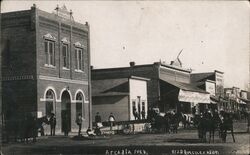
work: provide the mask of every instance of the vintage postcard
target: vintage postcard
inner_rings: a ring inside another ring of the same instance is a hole
[[[250,83],[249,79],[250,73],[250,48],[249,44],[250,20],[250,6],[248,1],[106,1],[55,1],[49,0],[42,1],[24,0],[20,1],[5,0],[1,2],[1,48],[0,75],[1,120],[1,154],[6,155],[136,155],[250,155]]]

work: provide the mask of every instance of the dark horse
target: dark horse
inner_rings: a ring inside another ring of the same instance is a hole
[[[205,113],[199,118],[198,119],[198,135],[200,139],[204,142],[206,142],[206,134],[208,131],[209,135],[209,144],[211,141],[211,137],[213,142],[214,142],[214,135],[217,128],[218,130],[221,123],[221,121],[217,113],[214,113],[213,115],[207,112]]]
[[[222,113],[223,118],[222,121],[221,126],[220,124],[221,137],[223,142],[226,142],[227,132],[228,130],[231,131],[232,139],[233,137],[233,142],[235,142],[235,140],[233,128],[233,120],[232,115],[231,115],[228,113]]]
[[[218,113],[215,113],[212,115],[208,113],[205,113],[199,118],[198,129],[199,138],[204,142],[206,142],[206,133],[209,132],[209,144],[211,141],[211,136],[214,143],[214,135],[216,130],[218,129],[220,137],[224,143],[225,141],[226,143],[227,130],[231,131],[233,142],[235,142],[235,140],[233,130],[233,122],[232,117],[230,114],[222,112],[223,119],[221,120],[219,117]]]
[[[44,123],[49,124],[47,117],[48,116],[46,116],[39,118],[34,117],[36,116],[31,116],[27,115],[29,116],[23,120],[22,125],[23,123],[22,130],[22,137],[24,141],[25,142],[29,142],[29,138],[32,138],[34,143],[35,141],[36,143],[36,137],[38,136],[38,132],[40,132],[42,137],[43,135],[44,137],[44,130],[43,125]]]
[[[48,126],[49,122],[47,116],[44,116],[40,118],[37,118],[36,123],[36,128],[39,133],[40,131],[41,136],[44,136],[44,129],[43,124],[47,124]]]

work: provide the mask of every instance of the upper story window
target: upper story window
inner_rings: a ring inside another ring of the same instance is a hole
[[[44,40],[45,39],[44,43],[45,55],[46,59],[45,66],[54,67],[55,67],[55,44],[56,38],[52,35],[49,33],[43,36]]]
[[[77,43],[74,43],[75,47],[75,71],[82,72],[84,69],[83,54],[83,50],[85,47],[84,45],[79,42],[75,42]]]
[[[63,44],[62,46],[62,50],[63,64],[63,68],[68,69],[69,67],[69,56],[68,45],[67,44]]]
[[[46,64],[48,66],[54,67],[55,65],[55,43],[54,41],[46,40],[45,40],[44,44],[45,48]]]
[[[75,65],[76,71],[83,71],[83,50],[80,48],[76,48],[75,51]]]

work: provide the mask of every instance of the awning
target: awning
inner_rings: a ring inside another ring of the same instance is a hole
[[[161,80],[165,82],[174,86],[183,90],[195,92],[197,92],[209,94],[209,93],[204,90],[200,89],[201,88],[196,87],[196,85],[188,83],[184,83],[170,80],[166,79],[160,77]]]
[[[160,78],[162,81],[174,86],[180,89],[178,97],[178,100],[182,102],[188,102],[205,103],[210,103],[210,94],[207,92],[199,88],[194,85],[187,83],[183,83],[175,81],[168,80],[163,78]]]
[[[246,105],[247,103],[243,101],[240,101],[239,104]]]
[[[211,96],[210,97],[211,101],[210,99],[211,103],[223,103],[221,102],[226,103],[229,102],[225,99],[221,97],[218,97],[213,95]]]
[[[188,91],[180,89],[179,93],[178,100],[184,102],[189,102],[204,103],[210,103],[210,94],[204,93],[203,93]]]
[[[244,102],[244,104],[249,103],[250,103],[250,100],[243,98],[239,97],[240,100]]]
[[[210,96],[210,99],[211,103],[219,103],[219,98],[215,96],[211,95],[213,96]]]

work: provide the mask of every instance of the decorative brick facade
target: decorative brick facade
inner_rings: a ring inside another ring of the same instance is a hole
[[[91,103],[89,100],[91,86],[90,81],[90,66],[89,37],[89,27],[88,23],[82,24],[74,22],[70,13],[70,18],[63,17],[58,14],[61,12],[48,13],[38,9],[34,6],[29,10],[15,12],[3,13],[1,23],[2,36],[1,45],[3,45],[2,52],[2,61],[3,99],[3,114],[5,121],[20,117],[26,113],[31,113],[39,117],[46,115],[46,105],[48,101],[53,102],[53,107],[51,112],[55,113],[57,121],[56,132],[62,132],[62,117],[61,113],[67,101],[70,105],[69,111],[70,115],[71,132],[77,130],[77,126],[75,122],[77,113],[81,113],[84,119],[83,124],[83,129],[88,128],[91,123]],[[62,48],[65,44],[67,48],[67,56],[64,60]],[[45,94],[49,91],[53,91],[53,100],[49,99]],[[63,67],[65,60],[68,61],[68,68]],[[69,99],[62,99],[64,94],[68,94]],[[79,106],[80,101],[82,110],[77,109],[76,104]],[[76,49],[80,50],[81,55],[76,54]],[[76,62],[80,64],[80,69],[76,68]],[[45,41],[52,42],[48,46]],[[67,11],[66,7],[60,9]],[[78,92],[80,97],[76,98]],[[48,58],[50,61],[48,64]]]

